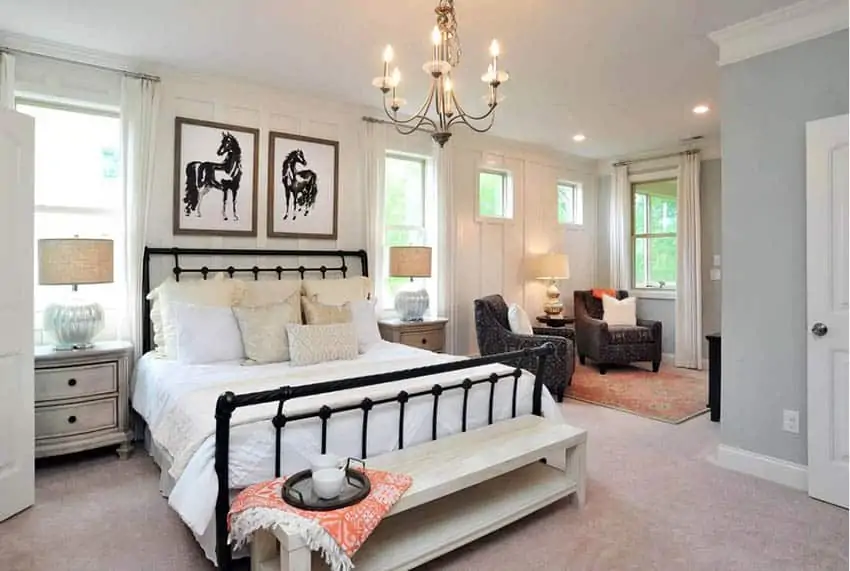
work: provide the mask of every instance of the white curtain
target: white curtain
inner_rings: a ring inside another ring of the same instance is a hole
[[[15,83],[15,59],[14,55],[4,52],[0,52],[0,108],[5,109],[15,109],[14,95]]]
[[[701,237],[700,200],[700,157],[698,152],[688,152],[681,157],[678,184],[677,271],[676,324],[676,343],[675,366],[702,370],[702,346]]]
[[[160,85],[158,81],[126,76],[122,80],[121,107],[121,129],[124,194],[124,213],[126,233],[125,246],[125,262],[126,306],[121,331],[122,338],[132,341],[137,355],[142,352],[142,327],[145,322],[141,307],[143,251],[145,246],[150,199],[154,183],[154,172],[156,133],[160,95]]]
[[[451,145],[441,148],[435,144],[434,152],[437,205],[438,234],[436,244],[437,257],[436,262],[438,281],[438,306],[435,314],[449,318],[446,328],[446,350],[450,353],[455,350],[454,340],[456,309],[454,301],[455,275],[461,276],[464,272],[458,272],[454,260],[456,236],[453,190],[453,166]]]
[[[631,285],[630,251],[631,205],[631,196],[628,169],[628,165],[617,165],[614,169],[610,201],[609,233],[610,249],[610,281],[609,286],[619,289],[629,289]]]
[[[383,210],[385,183],[386,133],[386,126],[380,123],[364,121],[362,135],[364,186],[366,190],[367,244],[371,266],[369,270],[373,280],[377,296],[386,295],[377,279],[381,275],[384,262],[383,240],[384,226]],[[383,304],[385,300],[379,298],[378,303]]]

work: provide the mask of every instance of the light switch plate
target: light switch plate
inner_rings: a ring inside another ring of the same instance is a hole
[[[713,256],[713,266],[718,267],[721,265],[721,256],[716,254],[714,255]]]
[[[718,268],[712,268],[710,271],[710,280],[713,281],[720,281],[721,279],[721,270]]]

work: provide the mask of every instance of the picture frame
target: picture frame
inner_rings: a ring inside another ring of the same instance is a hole
[[[173,235],[241,236],[257,237],[259,129],[196,119],[175,117]]]
[[[267,232],[268,237],[326,239],[336,239],[338,228],[338,200],[339,142],[335,141],[281,132],[271,131],[269,135]]]

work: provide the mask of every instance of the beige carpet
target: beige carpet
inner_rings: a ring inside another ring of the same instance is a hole
[[[588,503],[582,512],[570,504],[559,504],[428,565],[427,570],[519,570],[618,571],[622,570],[755,571],[847,570],[848,566],[848,512],[807,498],[803,493],[718,468],[704,459],[715,449],[720,428],[705,416],[674,426],[579,402],[567,402],[563,409],[570,422],[590,429]],[[138,453],[124,463],[107,454],[53,465],[37,470],[37,506],[0,525],[0,571],[187,571],[212,569],[178,518],[157,493],[157,470],[143,453]]]

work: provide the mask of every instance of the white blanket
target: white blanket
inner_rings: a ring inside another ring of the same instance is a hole
[[[202,536],[212,525],[217,484],[214,468],[214,410],[217,397],[227,390],[240,393],[340,379],[448,362],[463,358],[423,351],[395,344],[382,343],[354,361],[344,361],[294,368],[287,363],[259,366],[242,366],[237,363],[222,363],[214,365],[182,365],[147,354],[138,362],[133,395],[133,406],[147,422],[156,443],[173,457],[171,473],[177,481],[168,501],[197,536]],[[238,489],[274,476],[274,430],[269,419],[276,413],[276,404],[238,408],[231,424],[230,487]],[[289,401],[284,409],[287,414],[316,410],[323,404],[336,405],[396,394],[401,390],[414,391],[468,377],[476,378],[510,370],[499,364],[462,371]],[[291,423],[284,429],[282,443],[282,472],[288,474],[307,468],[311,457],[320,451],[320,420],[310,419]],[[360,456],[362,412],[358,410],[334,415],[328,423],[328,451],[341,456]],[[374,408],[369,417],[368,455],[373,456],[396,449],[398,444],[398,405],[388,404]],[[430,440],[433,399],[424,397],[410,400],[405,409],[405,447]],[[462,390],[446,392],[439,400],[438,435],[443,436],[461,431]],[[489,382],[475,387],[470,394],[467,423],[469,429],[488,424]],[[512,381],[508,379],[497,383],[494,404],[494,420],[511,417]],[[517,414],[528,414],[531,410],[533,377],[525,372],[519,382],[517,394]],[[561,417],[548,391],[543,390],[543,412],[546,417]]]

